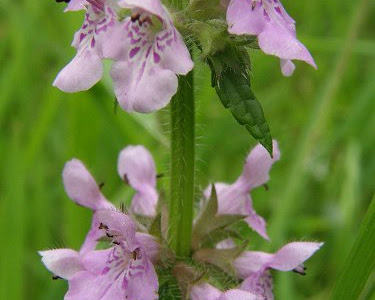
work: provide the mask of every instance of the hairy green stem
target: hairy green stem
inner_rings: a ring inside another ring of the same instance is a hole
[[[169,229],[168,234],[170,248],[175,251],[177,257],[185,257],[190,254],[193,216],[194,191],[195,143],[195,113],[194,102],[193,79],[193,71],[186,76],[179,78],[179,90],[172,99],[171,104],[171,165],[169,219]]]

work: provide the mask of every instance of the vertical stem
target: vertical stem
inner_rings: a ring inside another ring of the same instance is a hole
[[[171,172],[170,195],[169,218],[169,242],[171,249],[175,251],[176,255],[182,257],[190,255],[193,215],[194,192],[195,142],[195,113],[194,102],[193,79],[193,71],[186,76],[179,78],[179,90],[172,99],[171,106]]]

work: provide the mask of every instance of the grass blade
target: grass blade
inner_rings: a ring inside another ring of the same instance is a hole
[[[352,249],[340,278],[335,287],[331,300],[350,300],[359,299],[364,289],[369,278],[375,267],[375,253],[374,249],[375,241],[375,198],[373,198],[367,213],[359,230],[359,233]]]

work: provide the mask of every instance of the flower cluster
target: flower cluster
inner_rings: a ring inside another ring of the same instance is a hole
[[[155,270],[166,268],[165,261],[170,261],[167,269],[179,279],[182,272],[172,271],[179,265],[165,245],[165,237],[162,232],[157,237],[152,235],[150,229],[160,214],[159,196],[156,187],[157,174],[155,164],[149,152],[142,146],[128,146],[120,152],[118,163],[118,172],[121,179],[136,191],[129,209],[119,210],[104,197],[94,179],[81,161],[74,159],[66,163],[63,172],[63,179],[66,192],[71,199],[78,204],[90,208],[93,212],[92,226],[80,250],[61,249],[41,251],[42,261],[55,276],[68,280],[69,288],[65,298],[70,300],[121,299],[135,300],[140,299],[149,300],[158,299],[159,280],[160,276]],[[270,158],[266,150],[258,145],[251,151],[246,160],[243,172],[233,184],[216,183],[211,190],[206,189],[202,198],[202,204],[197,214],[193,231],[199,232],[193,236],[193,251],[192,256],[195,262],[186,265],[187,270],[193,269],[191,278],[182,282],[181,290],[186,290],[186,296],[193,300],[263,299],[272,300],[272,280],[269,270],[292,271],[303,274],[305,270],[303,263],[323,244],[311,242],[291,242],[273,254],[245,250],[246,248],[236,246],[234,238],[229,235],[231,231],[227,231],[229,238],[217,242],[213,245],[206,244],[219,230],[222,232],[235,222],[243,220],[262,237],[268,239],[264,219],[255,213],[249,192],[258,186],[265,184],[269,179],[269,172],[272,164],[280,158],[278,146],[274,140],[274,157]],[[239,284],[226,292],[213,285],[208,271],[210,266],[216,266],[236,280]],[[98,244],[104,241],[110,244],[107,249],[99,249]],[[207,213],[210,209],[213,216],[207,220]],[[210,207],[216,202],[214,212]],[[222,224],[215,227],[211,223]],[[154,221],[144,222],[145,218]],[[201,266],[195,269],[196,262]]]
[[[187,47],[182,37],[173,24],[173,16],[159,0],[71,0],[68,5],[66,11],[85,9],[86,13],[82,27],[75,34],[72,45],[77,49],[77,53],[73,60],[60,72],[55,80],[54,85],[66,92],[76,92],[89,89],[101,79],[103,74],[102,59],[109,59],[113,61],[111,72],[116,97],[120,105],[124,110],[145,113],[151,112],[165,107],[176,92],[178,84],[177,75],[185,75],[194,67]],[[254,36],[258,38],[259,47],[266,53],[279,57],[283,74],[289,76],[294,72],[295,67],[291,60],[302,60],[316,67],[313,59],[307,49],[296,38],[295,22],[286,12],[278,0],[230,0],[221,2],[220,7],[226,8],[226,20],[229,34]],[[189,24],[194,23],[191,16],[187,15],[184,19],[191,20],[186,23],[180,22],[179,26],[183,28],[187,35],[194,38],[194,31],[190,30]],[[205,31],[203,26],[198,31]],[[220,14],[214,18],[220,18]]]

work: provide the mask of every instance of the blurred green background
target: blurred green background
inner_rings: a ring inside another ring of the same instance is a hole
[[[75,50],[69,46],[75,31],[82,22],[83,12],[63,14],[63,7],[50,0],[37,2],[33,0],[1,0],[0,5],[0,224],[1,237],[0,258],[0,299],[62,299],[68,285],[62,280],[53,281],[50,274],[41,263],[36,250],[60,247],[79,248],[90,224],[90,211],[76,205],[67,198],[62,185],[61,174],[64,163],[74,156],[83,160],[99,182],[105,182],[103,193],[116,203],[131,198],[132,192],[123,186],[115,171],[118,151],[128,144],[143,144],[153,152],[159,173],[168,173],[168,109],[149,115],[128,114],[119,109],[114,114],[114,97],[108,76],[87,93],[65,94],[51,86],[57,72],[73,57]],[[284,243],[294,240],[317,240],[326,242],[324,248],[307,262],[308,275],[303,277],[292,273],[276,275],[276,300],[307,299],[327,299],[339,275],[364,214],[375,191],[375,1],[361,0],[292,1],[284,0],[283,4],[289,13],[297,22],[297,31],[300,39],[311,51],[319,68],[317,71],[299,61],[293,77],[287,79],[280,74],[278,59],[253,51],[253,87],[263,106],[274,137],[279,141],[282,157],[272,170],[269,192],[260,187],[253,193],[254,205],[259,214],[266,217],[272,243],[265,243],[251,234],[252,249],[274,250]],[[255,143],[248,133],[236,123],[228,111],[224,110],[215,93],[209,86],[209,73],[206,66],[196,65],[198,135],[197,144],[198,167],[197,172],[198,192],[212,181],[233,181],[239,174],[248,151]],[[375,298],[370,284],[368,292],[362,299]],[[168,174],[160,182],[161,189],[168,184]]]

